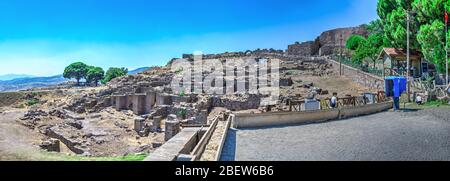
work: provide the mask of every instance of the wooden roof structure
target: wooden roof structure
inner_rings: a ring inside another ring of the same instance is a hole
[[[394,60],[399,61],[406,61],[407,57],[407,53],[405,49],[401,48],[383,48],[378,57],[378,61],[379,59],[383,59],[384,55],[388,55],[390,57]],[[412,50],[410,52],[410,60],[421,60],[422,54],[421,52]]]

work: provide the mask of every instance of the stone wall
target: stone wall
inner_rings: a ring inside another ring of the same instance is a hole
[[[357,35],[368,36],[368,32],[364,26],[360,26],[358,27],[340,28],[327,31],[323,32],[320,36],[315,39],[315,41],[309,41],[301,43],[297,43],[288,46],[288,55],[309,56],[317,55],[321,56],[326,55],[331,55],[338,51],[340,47],[345,45],[348,39],[352,35]],[[342,36],[342,43],[341,40],[341,34]]]
[[[298,43],[298,42],[294,44],[288,46],[288,52],[287,50],[288,55],[292,55],[307,56],[311,56],[318,53],[317,52],[317,51],[319,48],[315,42],[313,41],[306,41],[308,42]]]
[[[356,69],[352,67],[342,64],[342,69],[343,75],[351,79],[355,82],[363,86],[381,91],[384,90],[384,79],[381,77],[376,76],[366,72],[364,72],[361,70]],[[333,66],[333,70],[334,68],[335,72],[339,73],[339,62],[329,59],[328,60]]]
[[[357,35],[368,36],[368,32],[364,26],[358,26],[360,27],[340,28],[331,30],[323,32],[318,38],[318,39],[315,41],[319,43],[320,50],[320,54],[318,55],[331,55],[338,51],[338,49],[342,46],[343,48],[346,44],[346,43],[350,36],[355,35]],[[340,40],[342,34],[342,44],[341,44]]]

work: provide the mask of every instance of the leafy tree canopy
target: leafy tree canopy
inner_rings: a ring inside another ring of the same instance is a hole
[[[389,46],[397,48],[406,48],[407,43],[406,39],[407,35],[406,29],[407,22],[406,20],[408,11],[410,15],[410,48],[421,51],[424,55],[426,59],[435,64],[440,72],[445,71],[445,59],[446,37],[444,17],[445,11],[450,11],[450,0],[378,0],[377,10],[383,30],[384,40],[384,46]]]
[[[99,81],[103,79],[104,77],[105,72],[104,71],[101,67],[89,67],[87,74],[86,79],[89,83],[93,83],[97,86]]]
[[[83,78],[85,78],[88,70],[88,66],[85,64],[81,62],[75,62],[65,68],[63,75],[63,77],[69,79],[73,78],[77,80],[77,84],[79,84],[80,80]]]
[[[128,71],[128,69],[124,68],[118,68],[112,67],[110,68],[109,68],[102,82],[102,83],[106,84],[107,83],[113,79],[119,77],[127,75]]]
[[[346,47],[346,48],[351,50],[355,50],[362,44],[367,40],[362,36],[360,35],[353,35],[347,40]]]

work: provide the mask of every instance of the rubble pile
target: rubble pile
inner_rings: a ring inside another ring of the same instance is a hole
[[[21,119],[20,117],[19,123],[29,128],[30,129],[35,129],[38,125],[41,120],[49,115],[48,113],[42,110],[31,110],[31,109],[27,111]]]
[[[83,133],[77,129],[71,126],[64,124],[59,124],[61,125],[54,126],[46,130],[45,135],[50,136],[48,137],[53,138],[59,140],[65,144],[71,151],[77,154],[87,155],[85,156],[91,155],[89,152],[89,147],[88,149],[89,144],[87,140],[83,140]]]

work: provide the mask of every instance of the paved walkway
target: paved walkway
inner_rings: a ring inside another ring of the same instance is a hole
[[[450,160],[450,109],[433,109],[408,113],[386,112],[373,115],[326,123],[287,127],[280,127],[261,129],[231,130],[227,138],[221,160],[254,161],[366,161],[427,160]]]

